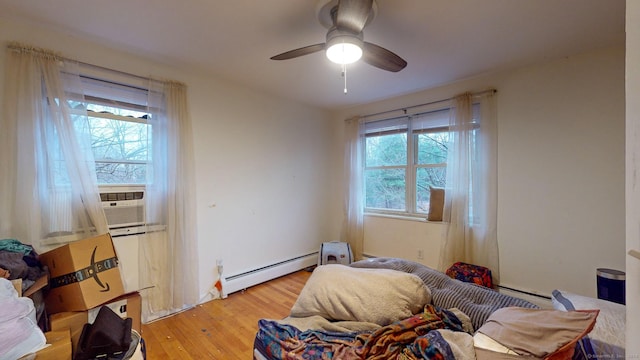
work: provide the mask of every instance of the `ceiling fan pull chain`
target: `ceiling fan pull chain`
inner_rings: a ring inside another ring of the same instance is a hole
[[[343,67],[342,71],[342,75],[344,79],[344,94],[347,94],[347,71],[346,64],[343,64],[342,67]]]

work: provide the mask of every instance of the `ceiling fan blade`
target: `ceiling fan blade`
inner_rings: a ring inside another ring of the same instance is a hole
[[[361,33],[370,15],[373,4],[373,0],[339,0],[336,21],[336,25],[339,30],[347,30],[356,34]]]
[[[325,43],[319,43],[321,44],[316,44],[288,51],[272,57],[269,59],[276,60],[285,60],[294,58],[310,54],[316,52],[321,51],[325,49]]]
[[[381,69],[393,72],[398,72],[407,66],[407,62],[396,54],[386,49],[372,43],[364,42],[364,47],[362,59],[365,62]]]

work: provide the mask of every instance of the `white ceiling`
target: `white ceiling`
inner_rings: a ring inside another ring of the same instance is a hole
[[[364,29],[365,40],[389,49],[405,59],[409,66],[397,73],[386,72],[360,62],[348,67],[348,94],[343,94],[343,83],[339,66],[328,61],[322,52],[284,61],[269,60],[271,56],[293,49],[325,41],[326,30],[316,19],[317,0],[134,0],[120,1],[54,0],[0,0],[0,17],[28,21],[77,35],[179,67],[189,67],[269,93],[328,109],[335,109],[413,92],[496,69],[519,66],[605,47],[624,44],[625,0],[378,0],[378,16]]]

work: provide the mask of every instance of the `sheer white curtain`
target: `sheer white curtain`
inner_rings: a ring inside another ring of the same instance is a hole
[[[52,235],[79,232],[86,238],[94,230],[101,234],[107,232],[107,221],[101,206],[90,144],[86,111],[83,104],[82,87],[78,73],[78,65],[49,51],[13,43],[8,46],[5,72],[3,116],[0,122],[0,153],[3,174],[0,178],[0,236],[16,238],[24,243],[30,244],[40,251],[43,247],[42,240]]]
[[[440,260],[440,269],[444,270],[457,261],[461,261],[491,268],[494,282],[499,284],[499,264],[497,236],[497,129],[495,107],[495,96],[493,91],[474,96],[468,93],[456,97],[450,113],[448,157],[444,215],[443,220],[447,222],[445,241],[443,245]],[[474,115],[474,103],[479,103],[479,110]]]
[[[363,120],[360,118],[352,118],[345,121],[345,150],[344,173],[344,205],[345,221],[343,225],[343,232],[342,239],[351,245],[355,259],[361,259],[363,251],[364,241],[364,214],[363,163]]]
[[[149,110],[152,127],[152,147],[146,192],[146,212],[148,231],[140,239],[140,273],[142,286],[152,286],[141,292],[144,300],[142,319],[145,323],[181,310],[199,302],[199,291],[197,241],[195,214],[195,196],[194,159],[192,143],[193,136],[187,103],[186,88],[183,84],[172,82],[161,82],[151,80],[149,88]]]

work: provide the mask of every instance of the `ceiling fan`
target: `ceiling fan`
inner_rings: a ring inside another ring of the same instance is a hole
[[[323,25],[329,29],[326,35],[326,42],[312,45],[288,51],[272,57],[271,60],[287,60],[325,50],[328,58],[333,61],[340,64],[346,64],[354,62],[361,58],[365,63],[381,69],[393,72],[397,72],[406,67],[407,62],[396,54],[380,46],[364,41],[363,30],[367,24],[373,20],[377,11],[377,5],[375,0],[324,0],[318,7],[318,18]]]

